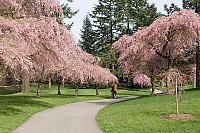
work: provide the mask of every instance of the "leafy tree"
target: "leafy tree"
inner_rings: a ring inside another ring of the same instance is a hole
[[[92,25],[88,15],[86,15],[86,17],[84,21],[83,20],[83,24],[80,36],[81,36],[81,40],[79,40],[79,45],[82,49],[88,53],[95,55],[96,53],[97,48],[96,47],[95,43],[96,39],[94,35],[95,33],[92,28]]]

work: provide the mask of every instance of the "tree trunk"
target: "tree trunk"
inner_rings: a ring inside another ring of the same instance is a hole
[[[47,79],[49,80],[49,84],[48,88],[50,91],[51,87],[51,78]]]
[[[115,71],[115,67],[113,63],[112,65],[112,71],[114,72]]]
[[[192,66],[194,67],[192,68],[195,73],[193,73],[193,77],[192,88],[196,88],[196,66]]]
[[[41,87],[41,83],[38,83],[37,93],[36,97],[39,98],[40,98],[40,93]]]
[[[98,91],[98,87],[96,85],[96,95],[99,95]]]
[[[171,86],[170,79],[170,75],[168,73],[167,80],[167,90],[169,93]],[[169,58],[168,61],[168,70],[169,72],[172,68],[172,66],[173,60]]]
[[[16,87],[17,82],[13,77],[13,81],[12,86],[15,87]]]
[[[176,76],[176,114],[179,114],[178,105],[178,86],[177,83],[178,85],[177,80],[178,80]]]
[[[152,90],[152,95],[155,95],[155,79],[151,77]]]
[[[63,80],[62,78],[62,86],[64,89],[65,82],[64,78]]]
[[[22,77],[22,88],[21,92],[24,93],[29,93],[30,92],[29,79],[28,75],[27,74],[23,74]]]
[[[196,52],[196,88],[200,88],[200,60],[199,47],[199,41],[197,41]]]
[[[78,89],[79,85],[76,85],[75,96],[78,96]]]
[[[58,95],[61,95],[61,89],[60,91],[61,85],[61,83],[58,83]]]
[[[1,68],[2,66],[1,76],[1,87],[4,87],[5,83],[5,77],[6,69],[4,65],[2,64]]]

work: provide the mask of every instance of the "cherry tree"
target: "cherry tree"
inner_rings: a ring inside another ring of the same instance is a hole
[[[174,12],[171,16],[167,17],[162,17],[158,19],[145,30],[146,34],[142,37],[143,41],[148,45],[151,45],[155,51],[157,55],[166,60],[167,60],[168,70],[172,69],[176,64],[177,61],[185,61],[187,60],[185,52],[188,48],[193,48],[195,44],[195,42],[199,42],[200,38],[199,33],[200,23],[200,19],[199,15],[195,13],[191,10],[182,10],[178,12]],[[168,88],[170,88],[169,79],[167,82]]]
[[[113,44],[113,47],[117,49],[120,53],[119,60],[118,58],[118,62],[120,69],[120,70],[123,74],[123,76],[128,76],[131,72],[133,76],[133,81],[135,84],[139,84],[141,86],[147,85],[148,86],[152,85],[152,94],[155,94],[155,79],[156,77],[166,65],[166,63],[155,53],[154,49],[150,46],[140,42],[141,40],[138,41],[137,38],[143,34],[138,34],[143,32],[144,31],[140,30],[139,31],[131,36],[122,36],[122,38]]]
[[[122,70],[123,74],[127,74],[134,71],[147,72],[150,76],[153,82],[152,78],[159,74],[162,69],[166,69],[169,70],[175,67],[177,61],[185,61],[187,60],[185,52],[186,49],[194,47],[194,42],[200,40],[200,18],[197,14],[190,10],[182,10],[178,12],[174,12],[171,16],[167,17],[160,17],[149,26],[142,29],[138,31],[131,36],[126,35],[121,37],[118,41],[113,44],[113,47],[121,53],[118,62]],[[168,88],[170,87],[168,83]]]
[[[148,76],[143,74],[137,73],[139,74],[134,74],[134,76],[133,80],[134,84],[137,84],[141,86],[141,87],[146,86],[151,86],[151,82],[150,78],[146,77]]]
[[[98,77],[97,74],[92,78],[89,76],[91,72],[96,73],[101,70],[105,74],[112,75],[108,78],[113,78],[116,80],[116,77],[109,72],[101,68],[97,64],[99,63],[100,59],[89,54],[85,52],[79,47],[75,44],[70,33],[63,24],[59,24],[56,22],[56,18],[52,18],[52,15],[55,14],[62,15],[62,10],[59,4],[56,0],[17,0],[19,1],[11,0],[0,0],[0,6],[1,10],[0,17],[1,24],[0,25],[0,57],[3,61],[5,65],[9,67],[14,74],[16,79],[24,79],[23,83],[30,78],[38,81],[38,88],[40,88],[41,81],[44,80],[51,75],[57,75],[53,77],[69,78],[73,81],[79,79],[80,83],[82,83],[86,80],[96,80],[102,84],[106,84],[110,82],[110,79],[103,80]]]

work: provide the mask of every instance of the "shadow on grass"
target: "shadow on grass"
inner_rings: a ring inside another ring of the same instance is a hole
[[[144,92],[151,92],[149,88],[122,88],[121,90],[135,91]]]
[[[183,91],[200,91],[200,88],[193,88],[191,89],[186,89]]]
[[[97,95],[99,96],[93,95],[87,95],[81,94],[77,96],[70,94],[60,94],[62,95],[54,94],[47,94],[45,95],[41,95],[41,97],[46,98],[80,98],[89,97],[93,98],[91,97],[96,98],[97,97],[101,98],[106,99],[110,98],[110,96],[104,95]]]
[[[0,95],[9,95],[14,94],[20,92],[20,90],[0,90]]]
[[[20,92],[20,88],[16,87],[15,88],[11,87],[0,87],[0,95],[9,95],[14,94]]]
[[[32,106],[43,107],[43,108],[46,107],[54,107],[50,104],[42,101],[38,101],[34,99],[36,97],[32,96],[0,96],[0,115],[9,115],[16,114],[14,115],[18,114],[23,113],[22,107],[23,108],[24,108]]]

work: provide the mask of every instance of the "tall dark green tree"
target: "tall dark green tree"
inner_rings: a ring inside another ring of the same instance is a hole
[[[154,4],[150,5],[147,1],[148,0],[99,0],[98,6],[97,4],[94,8],[94,9],[90,15],[94,20],[94,26],[96,27],[97,39],[97,43],[96,43],[98,46],[100,51],[105,51],[107,50],[103,49],[104,45],[112,44],[114,42],[123,34],[127,34],[131,35],[140,28],[150,25],[159,15],[158,16],[157,10]]]
[[[135,32],[140,28],[147,26],[148,26],[160,15],[157,13],[157,9],[154,4],[150,5],[147,1],[148,0],[117,0],[116,7],[116,16],[118,21],[119,19],[119,23],[117,25],[117,30],[120,35],[127,34],[131,35]]]
[[[200,40],[196,40],[196,87],[199,88],[200,88]],[[193,10],[200,15],[200,0],[183,0],[183,8],[187,9],[191,9]]]
[[[167,13],[167,16],[170,16],[172,13],[176,11],[180,11],[180,8],[176,5],[173,3],[168,7],[165,3],[164,8],[164,9]]]
[[[95,43],[96,42],[95,33],[92,27],[92,25],[88,15],[87,14],[85,19],[84,19],[82,28],[80,36],[82,38],[79,41],[79,45],[82,49],[88,53],[95,55],[96,53],[96,48],[97,50]]]
[[[115,14],[115,1],[117,0],[99,0],[98,6],[97,4],[94,8],[94,9],[90,15],[93,19],[93,26],[94,26],[96,30],[95,29],[96,36],[97,42],[96,40],[97,50],[99,51],[103,51],[107,52],[107,49],[104,49],[104,46],[109,44],[110,46],[115,40],[115,28],[116,22],[114,14]]]
[[[150,25],[159,15],[158,14],[155,5],[151,5],[146,1],[148,0],[99,0],[99,2],[94,8],[90,15],[93,19],[93,26],[94,26],[96,42],[95,43],[98,54],[102,59],[102,66],[108,68],[112,71],[110,72],[116,73],[117,67],[116,68],[117,62],[117,55],[114,50],[113,52],[111,49],[111,45],[119,38],[123,35],[126,34],[131,35],[140,28]]]
[[[193,10],[200,15],[200,0],[183,0],[183,8],[186,9],[192,9]]]

